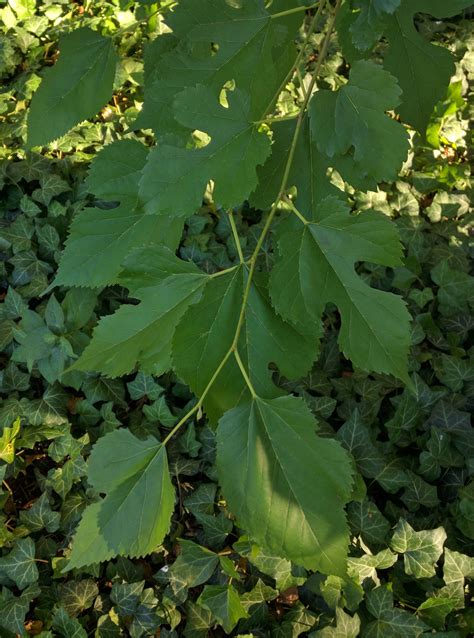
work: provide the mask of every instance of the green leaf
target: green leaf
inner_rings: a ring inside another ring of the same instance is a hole
[[[18,416],[11,427],[4,427],[0,439],[0,459],[9,464],[13,463],[15,456],[15,441],[20,432],[21,426],[21,420]]]
[[[440,367],[436,366],[436,373],[440,381],[456,392],[458,392],[462,390],[465,383],[472,381],[474,381],[474,364],[472,360],[462,359],[461,358],[442,354],[440,358]]]
[[[72,369],[83,370],[95,370],[112,377],[119,376],[131,372],[138,363],[144,372],[160,376],[171,367],[171,343],[176,326],[188,307],[198,301],[201,295],[201,290],[208,278],[205,274],[200,272],[194,264],[180,260],[167,248],[156,246],[135,251],[125,261],[119,281],[130,288],[131,294],[142,302],[137,305],[122,305],[113,315],[103,318],[95,329],[90,343]]]
[[[92,578],[80,580],[72,580],[61,584],[59,588],[59,593],[61,604],[70,616],[76,616],[92,606],[99,593],[98,587],[96,583]]]
[[[369,544],[384,545],[390,529],[390,525],[388,521],[382,514],[375,504],[367,499],[362,500],[364,501],[350,503],[348,507],[348,517],[351,529],[355,533],[361,535],[365,543]]]
[[[474,558],[452,550],[446,547],[444,553],[443,579],[447,585],[457,582],[464,583],[464,578],[474,578]]]
[[[285,591],[290,588],[303,585],[307,578],[306,571],[301,567],[293,565],[289,560],[273,555],[259,547],[244,536],[234,543],[233,548],[239,555],[245,558],[261,572],[269,576],[274,579],[276,588],[280,591]]]
[[[158,384],[152,376],[147,375],[140,371],[132,382],[127,383],[127,389],[130,396],[133,400],[138,400],[145,397],[152,401],[157,399],[164,393],[164,388]]]
[[[101,562],[118,555],[134,557],[146,555],[158,547],[169,529],[171,516],[174,506],[174,491],[169,475],[165,448],[152,437],[140,441],[127,430],[121,429],[108,434],[100,439],[93,448],[88,464],[88,480],[97,492],[106,494],[105,499],[87,506],[74,537],[72,554],[65,570]]]
[[[40,588],[35,584],[30,586],[22,592],[20,596],[16,597],[7,589],[4,587],[0,596],[0,628],[11,632],[18,635],[24,635],[25,630],[24,625],[26,615],[33,599],[37,597],[41,592]]]
[[[87,633],[77,619],[71,618],[63,608],[60,608],[55,614],[53,619],[52,626],[59,634],[65,638],[87,638]]]
[[[96,114],[111,98],[117,58],[112,41],[87,27],[82,27],[62,37],[59,45],[60,57],[56,65],[46,73],[38,91],[34,95],[29,111],[27,139],[29,147],[44,145],[67,133],[72,127]]]
[[[403,120],[424,134],[433,110],[437,102],[443,98],[449,81],[455,70],[454,57],[446,48],[430,43],[419,33],[414,23],[415,16],[418,12],[430,14],[439,19],[447,18],[455,15],[473,3],[468,0],[415,0],[403,0],[393,15],[385,16],[385,34],[389,45],[384,61],[384,67],[396,77],[403,92],[402,101],[397,110]]]
[[[214,202],[226,209],[239,205],[257,186],[256,166],[264,163],[270,153],[270,140],[264,132],[259,132],[250,118],[250,98],[239,89],[227,94],[228,103],[226,107],[220,104],[211,90],[203,86],[186,89],[176,96],[173,109],[176,120],[192,130],[198,129],[210,135],[211,141],[202,149],[188,149],[164,144],[151,151],[145,167],[140,185],[140,197],[144,200],[146,213],[170,216],[189,216],[199,208],[206,186],[211,179],[214,183]]]
[[[427,530],[416,532],[405,520],[400,519],[393,535],[390,545],[393,550],[404,555],[404,560],[405,572],[418,578],[427,578],[435,575],[436,571],[436,563],[443,551],[443,546],[447,536],[445,531],[442,527],[432,530]]]
[[[221,361],[232,345],[239,317],[238,310],[241,305],[248,274],[245,267],[241,266],[231,272],[210,280],[199,302],[188,310],[177,327],[173,344],[173,364],[177,373],[197,395],[201,395]],[[276,364],[283,375],[290,379],[297,379],[308,371],[317,354],[315,337],[304,335],[276,314],[271,306],[264,282],[257,278],[251,286],[245,313],[245,318],[238,344],[239,352],[256,392],[266,398],[272,398],[281,394],[272,381],[272,373],[268,367],[270,363]],[[249,398],[248,389],[233,357],[228,360],[205,399],[205,408],[210,419],[213,423],[227,410]]]
[[[406,611],[399,609],[393,607],[393,596],[391,591],[386,586],[378,587],[367,594],[366,601],[367,607],[370,613],[379,620],[368,624],[364,629],[363,636],[369,638],[416,638],[429,629],[429,627],[415,616]]]
[[[30,509],[20,512],[20,522],[24,525],[32,532],[36,532],[45,529],[48,533],[53,533],[58,530],[60,523],[60,513],[52,510],[50,504],[48,492],[43,492],[39,498],[35,501]]]
[[[26,538],[17,540],[13,549],[7,556],[0,558],[0,573],[11,579],[19,589],[24,589],[29,585],[36,582],[39,576],[38,569],[35,560],[35,544],[31,538]]]
[[[188,600],[186,604],[186,625],[184,629],[183,635],[186,638],[207,638],[212,622],[212,615],[210,610],[195,604]]]
[[[318,203],[326,197],[332,195],[337,196],[343,194],[330,181],[326,174],[332,161],[319,151],[316,145],[311,139],[309,118],[305,117],[302,126],[295,148],[294,157],[288,178],[288,186],[295,186],[297,190],[297,198],[298,206],[303,210],[311,211],[315,209]],[[259,184],[250,198],[251,204],[257,208],[265,209],[270,207],[278,195],[295,130],[295,121],[283,121],[272,124],[272,154],[263,166],[257,168]]]
[[[382,34],[384,27],[383,17],[387,14],[392,14],[400,4],[401,0],[355,0],[355,6],[360,8],[356,18],[349,28],[352,35],[352,40],[355,46],[361,51],[366,51],[372,47]]]
[[[121,140],[104,148],[97,156],[92,164],[88,180],[89,187],[97,196],[121,202],[117,208],[105,209],[93,208],[82,211],[73,220],[57,274],[53,285],[79,286],[96,287],[116,283],[122,264],[129,253],[134,249],[151,244],[159,244],[174,250],[178,245],[182,230],[182,222],[178,220],[172,221],[146,216],[138,194],[140,176],[147,157],[147,149],[140,143],[134,140]]]
[[[446,617],[452,610],[456,608],[456,602],[453,598],[441,597],[429,597],[417,608],[417,613],[420,618],[432,627],[439,630],[444,629]]]
[[[309,634],[310,638],[356,638],[359,636],[360,626],[360,620],[357,614],[353,616],[349,615],[340,608],[336,608],[336,627],[329,626],[315,632]]]
[[[209,610],[212,614],[214,618],[223,628],[226,633],[230,633],[237,624],[240,619],[248,617],[248,615],[241,603],[238,593],[232,585],[223,586],[217,585],[207,585],[197,600],[197,604]]]
[[[171,133],[186,138],[186,131],[174,120],[173,99],[183,89],[194,87],[198,84],[205,85],[216,97],[226,82],[233,81],[239,89],[246,91],[252,98],[251,112],[254,120],[261,119],[278,95],[282,84],[296,57],[294,39],[301,22],[301,14],[286,15],[274,20],[259,0],[247,0],[243,2],[224,2],[220,0],[206,0],[196,3],[191,0],[183,0],[165,19],[173,33],[156,38],[145,50],[145,101],[144,108],[137,121],[137,126],[144,128],[153,128],[159,137]],[[275,0],[271,6],[273,14],[292,6],[287,0]],[[266,81],[260,81],[263,73]]]
[[[336,92],[321,90],[314,95],[310,104],[311,130],[312,139],[320,151],[329,158],[346,155],[351,152],[349,164],[338,163],[336,167],[344,178],[346,167],[350,167],[350,176],[361,179],[370,178],[374,185],[381,181],[395,179],[407,155],[409,146],[407,133],[399,123],[387,116],[385,112],[399,104],[401,92],[394,77],[372,62],[366,61],[358,61],[352,66],[348,83]]]
[[[369,427],[362,420],[357,409],[338,431],[336,437],[352,455],[360,472],[364,477],[376,479],[385,490],[390,493],[395,493],[408,482],[407,476],[400,462],[392,460],[384,451],[375,440],[375,433],[371,432]]]
[[[270,275],[270,293],[277,312],[284,318],[298,325],[303,321],[310,326],[318,323],[327,303],[332,301],[338,307],[342,320],[339,343],[344,354],[357,367],[370,371],[390,373],[409,383],[407,371],[407,357],[409,345],[409,316],[404,303],[398,296],[370,288],[354,271],[354,262],[364,260],[374,263],[394,266],[400,263],[401,250],[395,228],[385,216],[369,211],[351,216],[346,206],[335,198],[326,198],[315,212],[314,220],[303,225],[291,218],[280,225],[278,239],[279,258]]]
[[[348,572],[350,576],[361,584],[370,579],[378,584],[379,581],[376,569],[387,569],[393,566],[397,560],[397,555],[391,552],[390,549],[385,549],[375,554],[366,554],[360,557],[349,557],[348,564]]]
[[[250,404],[230,410],[220,421],[217,433],[217,471],[224,494],[240,523],[264,549],[309,568],[333,574],[345,575],[348,538],[343,506],[349,500],[351,489],[351,469],[346,455],[335,441],[320,438],[315,435],[316,424],[309,410],[301,399],[287,396],[271,400],[256,398]]]
[[[182,586],[189,587],[196,587],[206,582],[212,575],[219,562],[219,556],[213,552],[193,542],[184,540],[180,540],[180,553],[177,559],[172,566],[170,572],[170,579],[175,589],[181,589]]]

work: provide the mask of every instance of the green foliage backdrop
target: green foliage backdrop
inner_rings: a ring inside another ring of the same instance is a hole
[[[306,3],[210,0],[199,2],[43,2],[10,0],[2,7],[0,112],[2,209],[0,240],[4,291],[1,304],[0,453],[2,528],[0,539],[0,635],[83,636],[312,636],[471,635],[474,626],[468,588],[473,572],[473,438],[469,423],[474,377],[469,337],[474,297],[469,268],[469,172],[466,149],[472,103],[473,47],[463,0],[391,0]]]

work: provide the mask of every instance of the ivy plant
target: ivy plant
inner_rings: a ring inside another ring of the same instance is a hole
[[[87,477],[99,497],[84,510],[65,570],[78,568],[119,556],[142,557],[160,545],[168,531],[175,498],[167,460],[167,444],[188,422],[205,414],[217,437],[217,472],[224,496],[239,525],[265,550],[307,568],[343,578],[347,574],[348,528],[344,509],[357,487],[350,457],[339,441],[325,437],[303,397],[286,394],[282,380],[296,381],[311,369],[323,331],[327,304],[335,305],[340,316],[339,347],[356,369],[390,375],[413,390],[407,368],[410,333],[409,314],[400,296],[371,287],[357,271],[361,261],[394,268],[402,266],[402,250],[396,228],[386,215],[370,210],[353,214],[348,196],[351,187],[367,190],[398,175],[409,152],[411,135],[425,136],[430,114],[443,96],[455,65],[449,50],[427,43],[414,24],[419,11],[444,19],[470,5],[472,0],[320,0],[315,6],[283,0],[181,0],[157,8],[163,28],[145,50],[144,103],[134,127],[151,131],[155,142],[149,148],[132,136],[105,146],[92,163],[86,185],[99,204],[76,214],[53,286],[100,288],[117,284],[129,290],[128,302],[99,321],[89,345],[67,371],[95,371],[114,378],[138,370],[155,376],[172,370],[194,393],[198,399],[161,441],[152,437],[140,439],[125,429],[116,429],[97,440],[88,459]],[[112,96],[118,52],[112,38],[84,26],[61,37],[59,59],[46,73],[32,100],[28,120],[27,144],[30,148],[47,145],[102,108]],[[209,273],[176,255],[186,220],[201,206],[203,199],[212,202],[214,213],[233,233],[238,263]],[[324,86],[319,79],[334,32],[350,65],[341,86]],[[239,235],[235,213],[244,202],[266,212],[250,251]],[[389,592],[373,593],[374,633],[394,615]],[[200,596],[210,610],[234,604],[232,590],[212,585]],[[291,84],[292,107],[282,111],[280,95]],[[402,539],[396,548],[410,561],[410,546]],[[311,64],[311,81],[302,83],[300,70]],[[315,41],[319,44],[315,63],[308,59]],[[236,619],[246,616],[244,607],[232,610]]]

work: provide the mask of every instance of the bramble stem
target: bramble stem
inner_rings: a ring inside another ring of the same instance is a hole
[[[313,9],[320,5],[323,0],[319,1],[321,2],[308,6],[301,6],[290,9],[273,14],[270,15],[271,19],[276,19],[299,12]]]
[[[289,197],[285,196],[283,200],[289,207],[294,214],[302,221],[302,223],[306,225],[306,224],[310,223],[295,206],[293,202]]]
[[[257,398],[257,395],[248,375],[239,353],[236,348],[233,352],[238,365],[244,379],[249,389],[253,399]]]
[[[294,63],[292,67],[280,85],[277,91],[273,96],[265,110],[262,119],[265,120],[275,101],[284,88],[296,69],[297,69],[305,53],[306,47],[308,45],[310,38],[314,31],[318,21],[327,2],[327,0],[321,0],[316,13],[309,27],[308,32]]]
[[[248,278],[243,297],[242,305],[234,339],[231,348],[236,348],[245,317],[245,312],[256,264],[257,258],[264,241],[278,208],[278,206],[286,190],[295,152],[306,110],[308,104],[320,70],[325,57],[337,14],[342,0],[337,0],[335,11],[329,23],[326,35],[323,41],[319,57],[300,112],[298,116],[294,134],[285,167],[283,176],[278,194],[268,216],[251,258]]]
[[[320,54],[304,99],[301,110],[298,115],[295,129],[278,194],[271,208],[252,255],[248,262],[242,261],[239,266],[235,266],[221,273],[228,272],[238,267],[243,267],[248,263],[250,267],[246,284],[242,299],[241,307],[234,337],[232,344],[213,374],[196,405],[185,415],[163,440],[162,445],[166,444],[190,417],[201,409],[206,396],[231,355],[233,354],[253,398],[257,396],[247,371],[244,366],[237,349],[238,342],[245,318],[245,313],[256,265],[257,259],[280,203],[285,195],[295,152],[306,110],[319,73],[326,54],[336,19],[342,0],[337,0],[334,12],[328,24],[327,31],[321,47]],[[302,49],[303,50],[319,18],[321,8],[327,0],[321,0],[317,13],[311,24],[308,34]],[[299,62],[300,54],[292,69],[292,73]]]
[[[198,401],[180,420],[168,434],[162,442],[162,446],[165,446],[174,435],[188,420],[194,414],[200,410],[203,404],[204,400],[215,381],[231,355],[233,351],[229,350],[223,358],[218,367],[212,376]]]
[[[242,264],[245,262],[240,241],[232,210],[229,213],[229,218],[236,247],[240,262]]]
[[[239,265],[235,265],[233,266],[220,271],[218,271],[209,275],[210,278],[216,278],[226,274],[235,270],[239,267]]]

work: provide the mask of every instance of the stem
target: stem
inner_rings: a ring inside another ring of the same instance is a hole
[[[279,203],[285,193],[294,157],[297,144],[305,114],[306,109],[308,104],[320,70],[326,54],[336,19],[342,0],[337,0],[335,11],[329,22],[327,32],[322,45],[319,57],[300,112],[298,116],[296,126],[278,194],[274,202],[250,260],[250,268],[246,286],[243,297],[241,309],[231,350],[236,350],[245,317],[245,312],[253,277],[255,270],[257,258],[264,241],[278,208]],[[312,28],[316,25],[317,20],[313,19]],[[310,29],[307,40],[311,33]]]
[[[210,278],[216,278],[218,277],[226,274],[233,271],[239,267],[239,265],[235,265],[233,266],[220,271],[218,271],[214,273],[209,275]]]
[[[298,116],[294,134],[277,197],[273,204],[249,262],[250,266],[246,285],[243,295],[239,317],[232,345],[226,353],[208,383],[196,405],[184,416],[162,441],[164,447],[174,435],[191,416],[200,410],[209,391],[231,355],[234,354],[236,361],[253,398],[257,396],[244,365],[237,350],[238,342],[245,318],[245,313],[258,256],[266,236],[270,228],[279,204],[285,193],[294,157],[296,147],[307,107],[320,70],[326,54],[334,25],[342,0],[337,0],[334,13],[328,24],[328,29],[322,45],[319,57],[300,112]],[[305,43],[306,44],[317,22],[320,13],[320,9],[328,0],[321,0],[317,13],[311,24]],[[232,266],[227,272],[236,268]]]
[[[165,446],[178,430],[187,422],[190,417],[201,409],[204,400],[218,376],[232,354],[230,349],[223,358],[218,367],[212,376],[198,401],[180,420],[168,434],[162,442],[162,446]]]
[[[243,377],[249,389],[253,399],[257,398],[257,395],[248,375],[239,353],[237,349],[234,350],[234,355]]]
[[[253,124],[257,125],[262,124],[268,124],[270,125],[276,122],[286,121],[291,120],[296,120],[298,116],[298,112],[296,114],[281,116],[254,121]]]
[[[270,15],[271,19],[278,19],[278,18],[293,14],[298,12],[311,10],[317,7],[320,3],[315,3],[315,4],[308,6],[301,6],[290,9],[273,14]]]
[[[264,112],[263,119],[267,116],[272,107],[273,104],[292,76],[295,70],[299,65],[304,55],[307,45],[320,17],[327,2],[327,0],[320,0],[317,11],[309,27],[307,35],[303,43],[294,63],[268,105]]]
[[[242,264],[245,262],[244,258],[241,245],[236,226],[232,210],[229,213],[229,218],[236,247],[240,262]]]
[[[301,220],[303,224],[308,225],[306,224],[310,223],[295,206],[292,200],[288,197],[284,197],[283,200],[290,208],[293,213]]]

